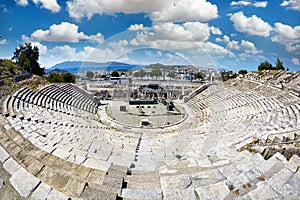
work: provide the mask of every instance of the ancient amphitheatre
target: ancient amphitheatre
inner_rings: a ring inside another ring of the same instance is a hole
[[[35,90],[25,87],[8,96],[3,103],[0,120],[1,126],[0,132],[1,190],[0,199],[198,199],[300,199],[299,149],[300,131],[300,72],[279,71],[277,74],[256,76],[250,73],[242,78],[237,78],[226,82],[218,81],[201,85],[190,94],[175,102],[185,110],[184,120],[164,127],[155,127],[147,128],[125,125],[117,122],[107,115],[105,105],[98,105],[89,93],[72,84],[43,86]]]

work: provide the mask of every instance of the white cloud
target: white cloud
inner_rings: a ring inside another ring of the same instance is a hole
[[[65,59],[69,59],[73,57],[75,54],[76,56],[76,49],[69,46],[70,45],[65,45],[63,46],[56,46],[52,49],[48,51],[50,52],[47,53],[54,55],[60,55],[61,58]]]
[[[0,40],[0,45],[4,45],[8,43],[9,42],[5,39],[1,39],[3,40]]]
[[[239,42],[234,40],[232,41],[231,41],[228,43],[226,48],[228,49],[232,49],[239,50],[240,49]]]
[[[294,45],[288,45],[287,44],[286,49],[288,52],[292,52],[299,55],[300,53],[300,44],[296,44]]]
[[[55,13],[59,12],[61,8],[57,2],[57,0],[32,0],[35,5],[37,6],[41,5],[41,7],[49,10],[54,13]],[[14,1],[18,4],[16,5],[24,6],[24,7],[28,5],[29,4],[28,0],[16,0]]]
[[[292,58],[292,60],[293,64],[298,65],[300,64],[299,59],[297,58]]]
[[[252,2],[250,1],[233,1],[229,4],[232,6],[251,6],[264,8],[267,7],[268,3],[267,1]]]
[[[195,46],[196,42],[200,42],[208,40],[210,33],[210,28],[207,23],[193,22],[188,22],[181,24],[177,24],[169,22],[165,23],[156,23],[151,27],[146,27],[141,31],[137,32],[136,37],[129,42],[133,45],[139,45],[162,46],[166,45],[166,48],[174,49],[181,48],[191,48],[191,46]]]
[[[101,33],[97,33],[96,35],[92,35],[90,36],[86,35],[82,32],[78,32],[78,26],[74,24],[72,24],[68,22],[63,22],[60,24],[54,24],[49,27],[49,30],[43,30],[39,29],[35,31],[31,34],[31,40],[34,41],[39,41],[60,42],[77,42],[80,40],[87,40],[93,42],[102,43],[103,41],[103,37]]]
[[[262,36],[266,37],[269,36],[270,32],[272,29],[272,28],[268,23],[264,21],[260,18],[255,15],[250,16],[252,17],[247,17],[242,13],[244,12],[238,12],[230,15],[230,20],[235,24],[233,24],[235,28],[237,31],[246,33],[249,35],[253,35]]]
[[[258,51],[253,43],[248,41],[242,40],[241,43],[241,49],[244,50],[245,53],[250,54],[255,54],[262,53],[262,51]]]
[[[39,53],[42,55],[47,55],[48,51],[48,47],[38,42],[31,42],[32,46],[37,46],[39,50]]]
[[[239,42],[234,40],[231,41],[229,37],[226,35],[224,35],[222,39],[220,38],[216,38],[216,41],[219,42],[223,42],[227,44],[226,49],[233,50],[238,50],[240,49]]]
[[[41,7],[49,10],[54,13],[55,13],[59,12],[61,8],[57,2],[57,0],[32,0],[35,4],[35,5],[39,6],[37,5],[41,5]]]
[[[209,25],[205,23],[195,22],[187,22],[183,24],[183,26],[186,30],[191,32],[192,34],[192,35],[191,39],[197,41],[205,41],[209,39],[211,27],[207,26]]]
[[[153,21],[168,22],[174,22],[195,21],[208,21],[210,20],[218,17],[218,10],[217,6],[210,3],[205,0],[178,0],[176,1],[172,1],[170,2],[160,9],[151,13],[150,17]]]
[[[164,40],[181,40],[179,41],[186,40],[191,40],[193,36],[193,33],[185,28],[184,26],[178,24],[170,23],[156,23],[158,24],[154,24],[152,28],[154,30],[155,36],[151,39]],[[191,27],[192,29],[192,25],[190,25]]]
[[[91,1],[81,0],[70,0],[66,2],[67,6],[67,10],[70,16],[74,18],[79,19],[85,17],[91,18],[95,14],[101,14],[105,13],[109,14],[120,13],[127,13],[125,14],[145,12],[148,13],[154,11],[158,9],[162,6],[171,1],[171,0],[162,1],[160,0],[146,0],[142,1],[130,0],[120,0],[116,1],[106,0],[95,0]]]
[[[267,1],[262,1],[264,2],[257,2],[253,3],[254,8],[255,7],[259,7],[263,8],[267,7],[268,3]]]
[[[201,56],[205,57],[208,53],[212,56],[223,56],[228,55],[233,57],[234,55],[231,51],[219,45],[207,41],[210,35],[211,28],[206,23],[194,22],[187,22],[182,24],[166,23],[157,23],[150,27],[145,27],[145,29],[136,33],[136,37],[130,40],[130,45],[136,46],[138,48],[144,47],[146,48],[148,47],[162,49],[169,51],[175,51],[188,52],[188,58],[195,57],[194,61],[201,61]]]
[[[224,35],[223,38],[216,38],[216,41],[219,42],[225,42],[223,43],[227,44],[226,49],[231,50],[235,50],[239,51],[243,54],[247,55],[250,54],[252,55],[262,53],[262,51],[257,50],[257,49],[253,43],[249,41],[243,40],[240,42],[235,40],[231,40],[228,35]]]
[[[251,5],[251,2],[247,1],[233,1],[229,4],[232,6],[246,6]]]
[[[144,28],[143,24],[135,24],[131,25],[128,29],[130,31],[137,31],[145,29]]]
[[[95,34],[97,35],[91,35],[88,37],[88,41],[89,40],[93,42],[97,42],[95,43],[101,44],[104,40],[104,38],[102,34],[100,33]]]
[[[211,42],[204,42],[206,43],[202,43],[202,48],[206,50],[205,51],[209,54],[225,55],[229,55],[230,57],[234,57],[234,54],[230,51],[221,46]]]
[[[291,27],[291,26],[280,23],[275,23],[274,28],[274,36],[270,39],[274,42],[276,42],[285,45],[287,51],[297,53],[295,54],[300,54],[300,26]]]
[[[213,26],[211,26],[210,29],[212,33],[212,34],[217,35],[221,35],[222,33],[222,31],[220,29]]]
[[[286,7],[288,9],[293,10],[300,11],[300,1],[298,0],[284,0],[281,4],[282,7]]]
[[[17,5],[23,6],[27,6],[28,4],[28,0],[16,0],[14,1],[18,4]]]
[[[104,49],[87,46],[83,47],[83,49],[79,50],[69,45],[57,46],[51,49],[49,49],[45,46],[38,46],[40,51],[40,63],[47,68],[52,66],[56,63],[59,63],[67,60],[70,61],[75,61],[79,60],[86,61],[101,62],[105,62],[117,60],[122,57],[124,57],[128,51],[128,50],[123,48],[119,49],[104,48]],[[32,43],[32,45],[37,46],[38,43]],[[43,50],[41,52],[41,47],[42,47]]]
[[[147,13],[153,21],[166,22],[172,22],[195,21],[207,21],[218,17],[218,11],[217,6],[210,3],[205,0],[145,0],[141,1],[133,0],[120,0],[116,1],[106,0],[96,0],[92,1],[80,0],[70,0],[66,3],[69,15],[74,18],[79,19],[86,17],[90,19],[94,14],[100,14],[107,13],[105,14],[124,13],[128,14],[131,13]]]
[[[26,37],[28,36],[22,35],[22,39],[23,41],[28,43],[29,41],[32,45],[33,46],[37,46],[39,50],[39,53],[42,55],[46,55],[48,53],[48,49],[47,46],[44,45],[39,42],[35,41],[32,41],[31,38]]]

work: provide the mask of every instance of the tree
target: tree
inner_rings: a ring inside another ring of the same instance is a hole
[[[39,62],[38,64],[39,54],[39,50],[37,46],[32,47],[31,43],[26,43],[23,45],[21,45],[15,49],[13,58],[12,59],[16,61],[16,63],[26,70],[30,73],[35,74],[40,76],[44,75],[44,68],[41,68]]]
[[[113,71],[111,74],[112,77],[119,77],[120,76],[118,72],[119,71]]]
[[[248,73],[247,70],[239,70],[239,72],[238,73],[242,75],[244,75]]]
[[[71,83],[75,83],[76,79],[75,75],[74,75],[69,72],[65,73],[62,74],[62,75],[65,83],[66,82]]]
[[[137,72],[134,72],[133,76],[137,78],[140,77],[139,71],[135,71]]]
[[[204,76],[202,72],[199,72],[195,74],[195,77],[198,79],[204,79]]]
[[[150,76],[152,77],[156,77],[156,81],[158,77],[163,75],[162,74],[162,73],[160,69],[154,69],[150,72]]]
[[[48,81],[53,83],[54,82],[59,83],[64,82],[64,81],[63,77],[59,74],[55,73],[51,73],[53,74],[50,74],[47,78]]]
[[[94,72],[92,71],[87,71],[86,76],[87,78],[91,80],[92,79],[94,78]]]
[[[171,79],[172,77],[174,79],[176,75],[173,71],[170,71],[167,76],[168,77]]]
[[[258,70],[272,70],[273,68],[272,64],[266,61],[262,63],[258,66]]]
[[[32,70],[31,66],[27,57],[25,54],[22,54],[19,58],[18,64],[25,70],[29,72],[33,71]]]
[[[141,69],[140,71],[139,69],[139,76],[143,79],[146,75],[147,74],[145,70]]]
[[[283,62],[279,60],[281,59],[277,58],[276,65],[275,69],[278,70],[285,70],[285,67],[283,66]]]
[[[69,72],[66,73],[58,74],[57,73],[53,73],[48,76],[47,79],[50,82],[63,83],[65,82],[70,83],[74,83],[76,79],[76,76]]]

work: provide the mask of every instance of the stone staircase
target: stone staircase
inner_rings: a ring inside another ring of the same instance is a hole
[[[156,200],[160,199],[161,200],[163,198],[161,189],[159,173],[157,171],[151,172],[145,172],[131,171],[125,178],[126,186],[127,187],[122,189],[122,193],[121,196],[124,200],[143,199],[149,199]]]
[[[135,158],[130,167],[130,170],[145,171],[154,171],[155,169],[156,164],[154,155],[147,133],[143,133],[141,136],[138,144],[136,150]]]
[[[127,174],[127,167],[115,165],[111,165],[107,172],[106,173],[101,184],[102,185],[96,184],[89,184],[85,189],[82,195],[81,196],[82,199],[94,199],[113,200],[120,199],[122,188],[126,186],[124,180],[124,178]]]

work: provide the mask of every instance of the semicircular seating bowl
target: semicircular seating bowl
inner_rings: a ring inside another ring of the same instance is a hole
[[[0,162],[6,174],[6,183],[0,198],[21,196],[30,199],[66,199],[70,198],[83,199],[224,199],[299,198],[299,173],[300,158],[296,155],[291,155],[288,160],[280,152],[270,155],[268,159],[264,159],[264,154],[248,145],[260,140],[258,150],[271,145],[297,148],[300,124],[299,115],[300,102],[297,98],[289,105],[283,91],[280,96],[265,95],[255,90],[259,86],[251,84],[251,90],[240,90],[221,84],[211,85],[186,99],[185,103],[190,109],[189,120],[174,128],[146,130],[128,130],[110,125],[101,114],[98,105],[89,94],[71,83],[60,86],[52,84],[36,91],[26,87],[17,91],[5,99],[1,118],[0,141]],[[248,85],[243,82],[242,87]]]

